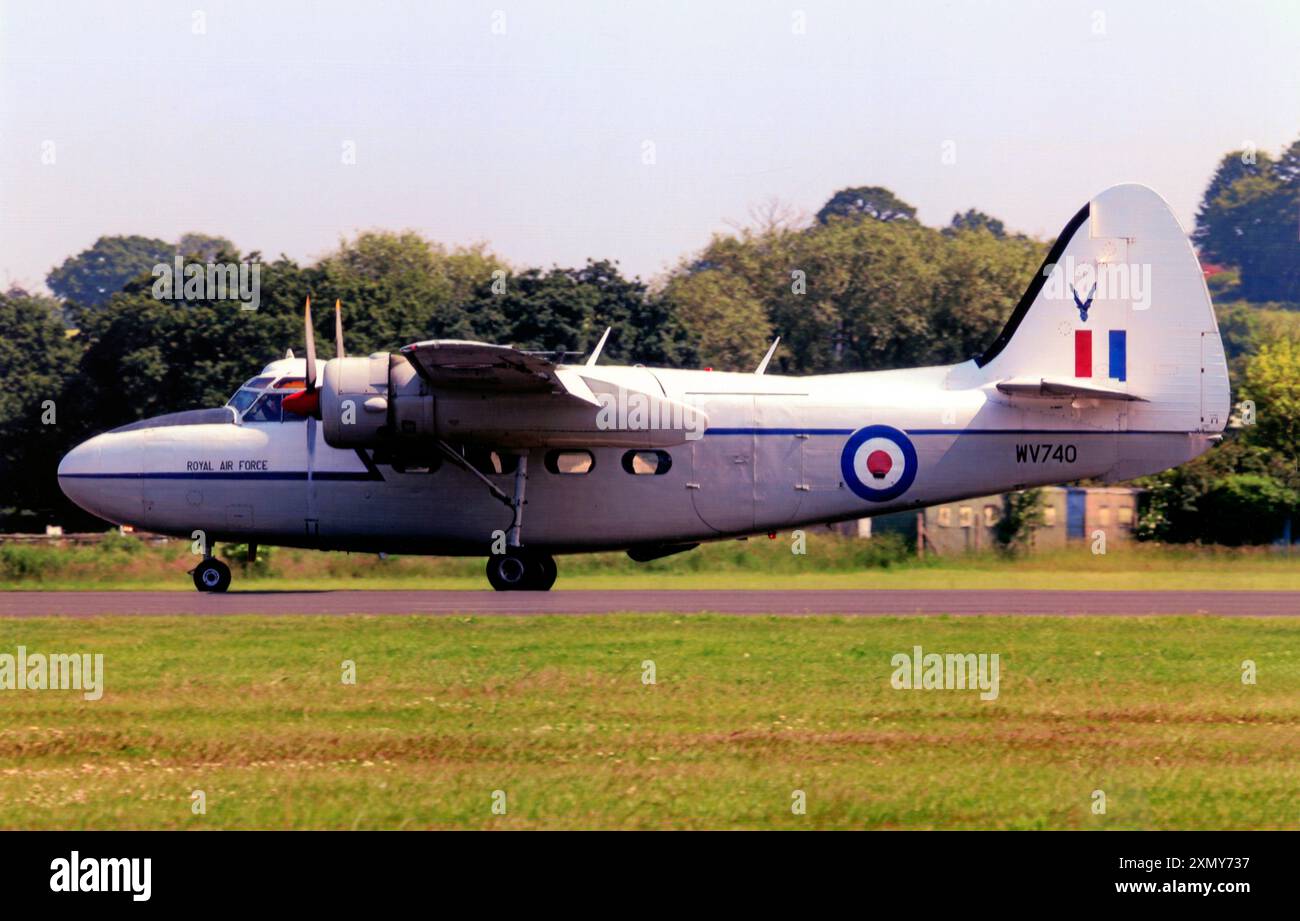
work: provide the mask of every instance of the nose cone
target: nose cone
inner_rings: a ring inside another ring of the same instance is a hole
[[[71,501],[92,514],[118,524],[133,524],[139,521],[141,512],[140,471],[140,452],[135,440],[124,435],[104,434],[94,437],[74,448],[61,460],[57,474],[60,488]]]

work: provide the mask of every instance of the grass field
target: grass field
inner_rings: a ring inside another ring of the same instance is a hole
[[[1287,620],[1192,618],[740,618],[712,616],[626,615],[552,618],[199,618],[0,621],[0,652],[103,652],[107,692],[93,703],[74,691],[0,691],[0,826],[11,828],[317,828],[1231,828],[1300,826],[1300,623]],[[931,652],[999,653],[1000,695],[985,702],[973,691],[905,691],[890,687],[891,657],[918,645]],[[1242,685],[1241,662],[1257,662],[1258,685]],[[341,683],[343,659],[356,662],[357,684]],[[206,793],[206,815],[190,811],[195,789]],[[504,791],[507,814],[492,814],[493,791]],[[795,790],[806,794],[806,815],[791,813]],[[655,663],[656,684],[642,684],[644,661]],[[1097,789],[1106,795],[1106,814],[1091,811]]]
[[[790,535],[706,544],[691,552],[640,565],[618,552],[561,557],[557,589],[834,588],[1089,589],[1300,590],[1300,554],[1290,555],[1265,548],[1240,549],[1143,545],[1116,546],[1106,555],[1093,555],[1087,546],[1011,559],[991,553],[917,560],[908,548],[892,537],[862,541],[809,532],[804,555],[792,554]],[[117,537],[101,545],[66,548],[0,545],[0,590],[194,590],[186,572],[197,563],[188,542],[173,541],[158,545]],[[391,557],[269,548],[252,567],[239,564],[240,554],[229,553],[235,571],[233,589],[485,589],[483,559]]]

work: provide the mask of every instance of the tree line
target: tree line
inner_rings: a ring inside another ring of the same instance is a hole
[[[51,521],[83,527],[89,523],[61,497],[54,474],[60,456],[91,433],[156,414],[223,403],[243,380],[290,348],[302,354],[301,308],[308,292],[321,303],[342,299],[349,352],[363,354],[429,338],[474,338],[532,349],[586,351],[612,325],[604,361],[737,370],[752,370],[777,334],[783,338],[771,371],[799,374],[895,368],[960,361],[976,355],[995,337],[1040,264],[1049,243],[1009,232],[1000,220],[972,208],[938,229],[920,223],[914,207],[881,186],[840,189],[810,218],[774,202],[756,210],[747,225],[716,236],[653,283],[625,276],[616,262],[592,259],[580,267],[514,267],[485,245],[445,246],[411,232],[362,232],[310,264],[240,250],[224,237],[192,232],[174,243],[141,236],[106,236],[51,270],[45,281],[53,297],[14,288],[0,296],[0,530],[33,530]],[[1146,530],[1162,539],[1207,539],[1192,526],[1204,502],[1237,501],[1241,479],[1226,499],[1213,491],[1228,477],[1265,477],[1272,517],[1294,506],[1299,483],[1276,439],[1289,437],[1279,420],[1300,418],[1295,399],[1296,327],[1276,302],[1260,309],[1253,300],[1298,302],[1296,224],[1299,142],[1277,158],[1225,156],[1206,191],[1193,236],[1205,257],[1222,267],[1217,293],[1237,386],[1256,395],[1259,422],[1212,453],[1217,459],[1149,483],[1158,501],[1159,522]],[[260,305],[252,312],[229,300],[162,300],[155,296],[153,268],[179,257],[186,263],[260,262]],[[1291,195],[1290,247],[1279,244],[1283,196]],[[318,311],[317,342],[331,342],[329,310]],[[1264,249],[1241,247],[1242,232]]]

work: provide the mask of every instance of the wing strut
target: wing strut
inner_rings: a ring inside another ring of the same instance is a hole
[[[442,454],[456,466],[478,478],[488,489],[494,497],[512,510],[512,522],[507,540],[509,547],[521,547],[522,510],[525,503],[527,472],[527,451],[518,452],[518,462],[515,473],[514,494],[513,498],[508,496],[480,471],[471,464],[458,452],[444,441],[438,438],[434,443]]]

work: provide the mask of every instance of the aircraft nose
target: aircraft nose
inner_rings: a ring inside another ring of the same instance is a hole
[[[60,462],[57,473],[59,487],[69,499],[87,511],[97,514],[93,501],[96,475],[101,472],[102,445],[98,436],[74,447]]]
[[[91,514],[118,524],[134,524],[140,517],[139,447],[132,440],[121,435],[105,434],[96,436],[77,446],[64,457],[58,466],[57,477],[60,488],[71,501]]]

